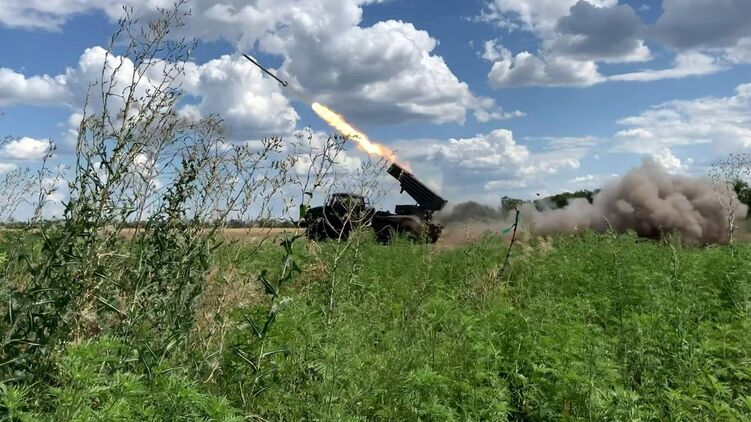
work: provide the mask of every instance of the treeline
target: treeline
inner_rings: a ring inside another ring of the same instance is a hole
[[[751,208],[751,186],[749,183],[742,180],[736,180],[733,185],[735,191],[738,195],[739,200],[743,203]]]
[[[563,208],[567,206],[571,200],[578,198],[583,198],[592,204],[594,197],[600,192],[600,188],[593,190],[581,190],[574,192],[566,192],[534,200],[528,201],[505,196],[502,199],[502,208],[507,209],[512,209],[525,203],[533,203],[538,210],[554,208]],[[738,197],[740,202],[751,208],[751,185],[747,182],[743,180],[737,180],[733,183],[733,187]]]
[[[582,198],[586,199],[590,203],[592,203],[594,198],[600,189],[594,190],[581,190],[574,192],[566,192],[533,200],[526,200],[505,196],[501,199],[501,205],[502,209],[509,210],[527,203],[533,204],[540,211],[553,208],[565,208],[573,199]]]
[[[202,223],[205,228],[223,227],[236,229],[239,228],[293,228],[297,227],[296,222],[284,219],[273,219],[268,219],[245,220],[235,219],[231,219],[227,221],[216,221]],[[0,228],[14,230],[26,229],[30,226],[29,222],[19,221],[0,222]],[[31,227],[48,228],[61,224],[61,220],[55,219],[48,219],[33,223]],[[123,223],[122,227],[126,229],[133,229],[146,226],[147,222],[132,221]],[[193,220],[189,224],[194,225]]]

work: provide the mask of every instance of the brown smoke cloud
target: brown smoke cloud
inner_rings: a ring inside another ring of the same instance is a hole
[[[696,244],[726,243],[728,239],[729,215],[731,211],[719,198],[717,188],[707,178],[693,178],[668,174],[663,167],[651,160],[645,160],[641,165],[603,188],[590,203],[585,199],[573,199],[565,208],[540,211],[531,204],[522,205],[521,212],[523,228],[539,235],[547,235],[555,233],[574,233],[589,229],[599,232],[614,231],[621,234],[632,229],[641,237],[660,238],[669,233],[678,234],[684,242]],[[450,233],[457,224],[471,225],[471,220],[484,230],[495,231],[509,222],[498,221],[503,213],[498,209],[477,204],[460,204],[441,220],[448,221],[447,228]],[[738,221],[746,217],[748,208],[735,200],[735,214]]]

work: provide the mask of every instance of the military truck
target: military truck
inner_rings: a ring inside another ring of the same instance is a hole
[[[309,209],[299,224],[305,228],[307,237],[317,241],[329,239],[343,240],[348,238],[352,231],[361,227],[369,227],[373,229],[379,241],[386,243],[395,235],[403,235],[417,241],[436,242],[440,236],[443,226],[432,222],[433,214],[445,207],[448,202],[428,188],[402,167],[395,163],[386,171],[399,182],[402,192],[406,192],[415,200],[417,204],[397,205],[393,213],[389,211],[376,211],[365,197],[350,193],[336,193],[329,195],[324,205]]]

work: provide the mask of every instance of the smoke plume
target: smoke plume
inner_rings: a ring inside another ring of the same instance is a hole
[[[573,233],[585,230],[605,232],[611,229],[619,234],[631,230],[642,237],[660,238],[669,233],[678,234],[684,242],[696,244],[726,243],[728,239],[730,220],[729,216],[733,213],[738,221],[746,217],[748,209],[738,200],[729,203],[721,198],[728,198],[727,191],[718,196],[718,189],[731,189],[714,186],[709,179],[670,175],[663,167],[651,160],[645,160],[641,165],[603,188],[594,198],[591,204],[585,198],[572,199],[565,208],[539,210],[532,204],[526,203],[521,207],[522,227],[538,235],[547,235],[555,233]],[[458,227],[476,226],[476,230],[495,231],[510,224],[509,215],[502,210],[471,202],[458,205],[449,213],[437,217],[446,226],[450,233]]]
[[[573,232],[584,229],[592,229],[601,233],[610,229],[620,233],[633,229],[641,237],[658,238],[668,233],[678,233],[684,241],[697,244],[723,243],[728,240],[729,214],[734,211],[738,220],[746,217],[747,207],[736,200],[731,206],[722,203],[716,187],[707,179],[669,175],[663,167],[651,160],[646,160],[641,166],[632,170],[623,177],[607,186],[595,197],[592,204],[584,200],[574,200],[565,208],[540,212],[536,210],[528,209],[521,211],[531,217],[532,231],[542,235],[559,232]]]
[[[469,201],[457,205],[448,212],[443,212],[436,215],[436,219],[442,224],[447,225],[456,223],[477,222],[498,222],[503,219],[504,215],[501,209],[495,208],[475,202]]]

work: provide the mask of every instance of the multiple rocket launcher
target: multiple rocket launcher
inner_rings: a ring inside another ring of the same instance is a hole
[[[438,195],[421,182],[411,173],[395,162],[393,152],[384,147],[373,143],[363,135],[360,144],[361,148],[363,145],[369,154],[373,148],[376,153],[383,155],[382,151],[386,151],[386,156],[392,163],[387,172],[398,181],[401,187],[401,191],[410,195],[417,203],[417,207],[411,206],[397,206],[397,214],[400,214],[400,210],[406,213],[414,213],[421,216],[429,225],[433,213],[442,210],[446,205],[448,201]],[[274,74],[248,55],[242,55],[248,60],[278,82],[284,87],[288,87],[288,82],[281,79]],[[326,109],[327,113],[334,114],[336,120],[341,120],[342,122],[338,124],[332,124],[340,130],[342,125],[349,131],[355,132],[355,135],[361,135],[357,132],[340,116]],[[331,124],[330,119],[326,119],[329,124]],[[349,132],[343,135],[351,135]],[[365,146],[362,142],[366,142]]]

